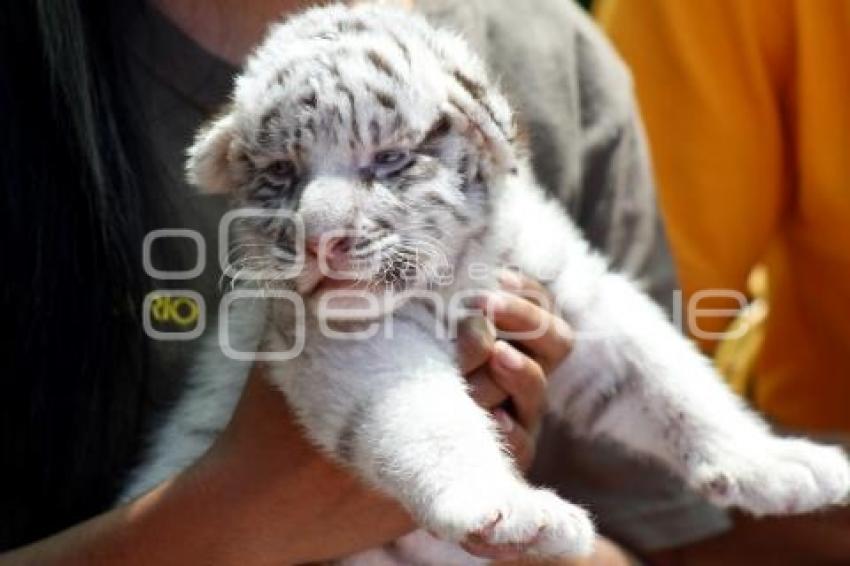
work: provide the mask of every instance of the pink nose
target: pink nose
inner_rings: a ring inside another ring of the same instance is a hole
[[[306,247],[308,254],[317,258],[321,257],[325,259],[329,262],[344,259],[349,254],[351,242],[349,237],[328,237],[317,236],[313,237],[308,237],[306,241]]]

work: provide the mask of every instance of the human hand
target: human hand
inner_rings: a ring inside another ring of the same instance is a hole
[[[530,278],[512,271],[505,271],[500,279],[503,292],[488,293],[475,302],[475,306],[485,312],[494,325],[495,329],[482,317],[472,317],[463,322],[459,328],[457,349],[461,368],[469,380],[472,396],[479,405],[491,411],[500,424],[507,443],[520,469],[527,471],[534,457],[534,437],[545,409],[545,397],[547,377],[570,353],[573,340],[572,332],[566,322],[551,312],[552,298],[543,286]],[[528,336],[510,343],[497,337],[498,331]]]

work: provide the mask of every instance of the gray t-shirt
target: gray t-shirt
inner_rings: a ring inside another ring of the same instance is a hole
[[[648,153],[627,70],[589,18],[568,0],[417,0],[417,7],[434,21],[463,32],[496,74],[529,132],[535,173],[544,187],[559,198],[593,245],[607,254],[615,268],[633,275],[661,304],[671,305],[674,285],[671,263],[656,207]],[[684,489],[681,483],[653,464],[635,461],[611,445],[578,441],[556,422],[546,420],[539,439],[538,456],[531,475],[534,481],[554,487],[568,499],[590,508],[603,532],[640,552],[675,546],[722,532],[730,525],[728,517]],[[181,227],[190,227],[208,235],[208,270],[191,284],[207,297],[208,307],[213,311],[219,277],[216,242],[217,223],[227,204],[221,198],[196,195],[184,182],[183,167],[185,151],[198,127],[227,101],[236,69],[201,49],[162,16],[152,12],[139,20],[133,39],[135,70],[144,112],[161,170],[161,180],[174,188],[174,196],[182,211]],[[178,392],[194,351],[192,343],[159,343],[163,364],[152,391],[152,411],[167,404]]]

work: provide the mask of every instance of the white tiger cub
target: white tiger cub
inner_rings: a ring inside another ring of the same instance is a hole
[[[261,270],[269,288],[296,291],[308,304],[300,325],[292,302],[254,303],[239,310],[240,326],[230,326],[231,338],[247,351],[258,342],[268,351],[285,350],[303,338],[303,353],[288,362],[267,362],[268,376],[286,397],[312,441],[374,485],[399,500],[426,529],[452,544],[474,536],[492,545],[516,544],[539,556],[578,556],[591,552],[595,533],[587,512],[544,489],[529,487],[516,471],[488,414],[469,398],[450,339],[432,330],[436,324],[451,325],[462,308],[442,309],[410,295],[429,292],[448,305],[458,296],[495,287],[481,267],[513,266],[544,281],[576,335],[574,351],[550,379],[549,406],[579,434],[611,439],[638,453],[658,458],[715,502],[761,514],[804,512],[841,501],[850,490],[850,467],[841,451],[802,440],[778,438],[721,383],[709,364],[665,319],[661,311],[624,277],[610,272],[556,203],[546,200],[517,141],[517,130],[511,108],[464,41],[410,13],[382,6],[315,8],[274,27],[239,76],[230,108],[199,134],[189,153],[188,178],[203,190],[231,194],[237,206],[295,213],[303,224],[306,245],[302,269],[291,274],[301,239],[293,224],[278,216],[237,220],[239,269]],[[226,359],[215,342],[202,357],[181,400],[154,438],[148,461],[138,469],[123,498],[134,497],[180,471],[203,453],[227,422],[246,377],[247,363]],[[386,552],[376,550],[347,560],[352,563],[471,564],[478,560],[419,531]],[[333,326],[394,330],[343,341],[328,330]],[[378,303],[380,313],[366,314],[361,301]],[[341,289],[357,291],[362,299],[334,296]],[[322,310],[336,299],[339,309]]]

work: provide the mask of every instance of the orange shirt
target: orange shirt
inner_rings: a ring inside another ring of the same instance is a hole
[[[744,289],[747,275],[758,262],[766,264],[772,293],[764,346],[757,367],[754,395],[757,406],[779,424],[817,431],[850,432],[850,0],[598,0],[597,15],[632,68],[658,175],[661,204],[686,298],[701,289]],[[699,322],[703,330],[717,330],[729,320],[714,319]],[[720,306],[721,300],[706,300],[699,307]]]

